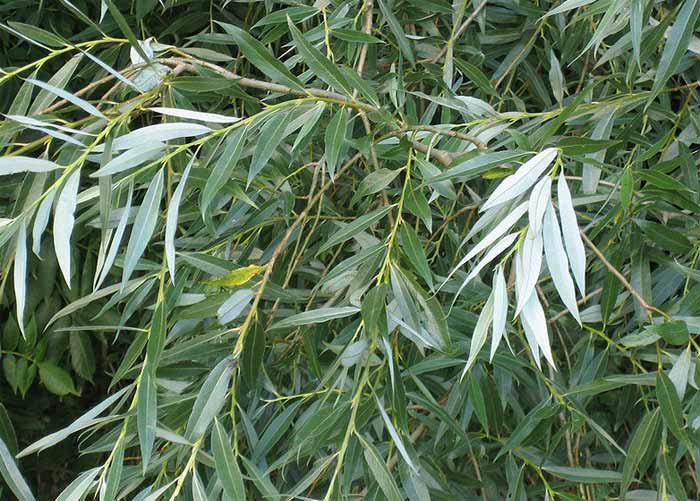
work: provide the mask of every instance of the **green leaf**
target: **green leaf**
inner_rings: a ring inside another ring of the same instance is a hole
[[[227,497],[230,499],[245,501],[246,498],[243,478],[234,455],[230,440],[221,423],[215,417],[211,439],[211,446],[214,458],[216,470]]]
[[[122,290],[136,267],[137,263],[147,246],[158,222],[160,201],[161,201],[164,179],[163,169],[160,169],[150,182],[142,203],[136,215],[124,260],[124,265],[122,277]]]
[[[108,8],[119,28],[128,40],[130,44],[143,60],[150,66],[151,64],[150,59],[141,46],[135,35],[129,26],[127,21],[111,0],[102,0],[103,3],[106,4]]]
[[[188,163],[181,177],[177,187],[173,195],[169,205],[166,218],[165,237],[165,243],[166,259],[172,282],[175,283],[175,270],[176,266],[175,255],[175,235],[177,228],[180,204],[189,173],[196,158],[193,156]]]
[[[689,334],[687,324],[682,321],[667,321],[665,322],[645,327],[644,333],[648,335],[655,335],[661,337],[667,342],[673,345],[684,345],[688,343],[689,339]]]
[[[142,372],[140,381],[138,385],[137,399],[137,425],[139,445],[142,457],[141,466],[144,474],[151,459],[154,444],[157,421],[157,390],[155,380],[149,369]]]
[[[12,454],[4,441],[0,438],[0,474],[7,485],[17,498],[24,501],[32,501],[35,499],[30,488],[21,473]]]
[[[77,204],[77,197],[80,181],[80,169],[77,169],[71,173],[64,183],[57,200],[54,212],[54,221],[53,225],[55,254],[62,273],[68,287],[71,288],[71,246],[70,241],[73,230],[75,218],[74,214]]]
[[[246,32],[233,25],[217,21],[218,24],[231,36],[247,59],[273,81],[287,86],[292,89],[303,90],[303,84],[262,44]]]
[[[660,415],[658,409],[651,412],[646,413],[637,427],[633,435],[624,463],[622,475],[622,481],[620,493],[620,498],[624,499],[625,495],[632,480],[635,472],[639,466],[648,448],[651,444],[651,438],[655,435],[659,422]]]
[[[28,82],[49,92],[77,106],[90,114],[99,118],[106,119],[105,115],[91,104],[84,100],[60,88],[39,80],[33,79],[27,79]]]
[[[124,457],[124,445],[123,440],[119,440],[114,452],[105,481],[104,495],[100,497],[100,501],[107,500],[116,498],[122,476]]]
[[[347,113],[341,108],[335,114],[331,120],[326,130],[325,137],[325,157],[329,175],[331,180],[335,180],[335,174],[343,147],[345,142],[349,124]]]
[[[261,129],[259,135],[259,139],[256,145],[247,178],[247,185],[248,187],[257,175],[267,164],[276,149],[285,137],[285,131],[292,118],[292,113],[284,110],[273,114],[266,122]]]
[[[0,157],[0,175],[9,175],[24,172],[33,172],[37,173],[44,172],[49,172],[57,169],[61,169],[62,167],[51,161],[22,156],[8,156],[4,157]]]
[[[27,24],[20,22],[8,21],[8,25],[12,28],[28,38],[54,48],[61,48],[67,45],[67,42],[61,37],[45,30],[37,26]]]
[[[200,209],[203,219],[205,220],[210,206],[215,197],[230,178],[241,156],[245,142],[247,129],[245,128],[237,128],[229,134],[224,150],[214,166],[207,180],[201,196]]]
[[[78,396],[81,394],[76,389],[72,379],[69,373],[63,369],[51,363],[46,362],[39,364],[39,375],[42,382],[47,389],[52,393],[59,396],[64,396],[70,394]]]
[[[110,396],[75,420],[71,424],[64,428],[48,435],[31,444],[17,454],[17,458],[21,458],[36,452],[40,452],[62,441],[74,433],[83,429],[93,424],[95,419],[103,412],[127,393],[131,388],[127,386],[116,393]]]
[[[637,173],[638,177],[644,180],[649,184],[658,188],[672,191],[685,192],[691,192],[691,189],[676,179],[664,173],[653,170],[642,170]]]
[[[84,498],[85,495],[93,485],[95,482],[95,478],[101,470],[98,466],[97,468],[93,468],[84,472],[68,485],[64,491],[56,498],[56,501],[79,501]]]
[[[472,179],[496,167],[500,167],[511,162],[518,160],[529,154],[525,152],[521,152],[505,151],[506,152],[484,153],[476,156],[458,164],[439,175],[431,178],[427,182],[427,184],[435,184],[440,182],[457,178],[461,178],[465,181]]]
[[[26,305],[27,279],[27,245],[26,222],[22,219],[17,235],[13,271],[14,291],[15,295],[17,319],[16,319],[23,337],[25,336],[24,325],[24,313]]]
[[[675,21],[670,30],[656,73],[653,85],[649,98],[649,104],[662,91],[666,83],[677,69],[681,59],[687,50],[689,42],[694,30],[696,22],[700,13],[700,0],[685,0],[680,9]]]
[[[662,248],[675,253],[684,253],[688,252],[692,249],[692,245],[686,236],[666,225],[644,220],[645,221],[636,221],[639,226],[642,230],[644,234]]]
[[[394,206],[384,206],[358,218],[351,223],[345,225],[335,233],[322,245],[318,251],[319,255],[329,249],[352,238],[368,228],[383,218]]]
[[[400,492],[398,487],[388,468],[386,463],[382,458],[374,445],[366,440],[361,435],[356,435],[362,444],[364,457],[367,464],[375,480],[379,485],[384,495],[388,501],[401,501],[404,499]]]
[[[379,7],[391,31],[394,35],[403,56],[410,62],[412,66],[415,66],[415,57],[410,43],[399,21],[394,14],[392,8],[386,5],[385,0],[378,0]]]
[[[622,481],[622,476],[619,472],[589,468],[568,467],[551,465],[546,464],[541,468],[545,471],[557,477],[577,483],[592,484],[599,484],[616,483]]]
[[[678,501],[686,501],[688,498],[685,487],[679,473],[679,467],[675,464],[667,445],[664,439],[658,456],[659,466],[661,473],[669,488],[672,494],[676,497]]]
[[[271,329],[282,329],[304,325],[314,324],[327,322],[331,320],[348,317],[359,312],[360,308],[349,306],[344,307],[329,307],[312,310],[290,316],[272,325]]]
[[[362,303],[361,309],[362,317],[366,335],[369,339],[376,340],[388,335],[386,308],[387,288],[387,284],[380,284],[366,293]]]
[[[336,90],[343,92],[347,95],[352,95],[352,88],[347,80],[334,63],[333,63],[308,42],[302,33],[297,28],[289,18],[288,21],[288,26],[297,50],[314,75],[321,79]]]
[[[664,372],[658,371],[656,379],[656,392],[662,417],[665,424],[674,436],[680,440],[683,440],[687,437],[684,429],[684,418],[680,400],[672,382]]]
[[[221,410],[228,395],[229,385],[233,371],[233,365],[230,358],[224,358],[211,371],[202,385],[192,408],[187,424],[185,435],[189,440],[193,441],[197,439],[206,432],[211,423]]]
[[[256,321],[251,326],[246,334],[241,355],[241,373],[243,378],[251,388],[255,387],[260,379],[260,371],[263,364],[266,341],[265,330],[261,324]]]
[[[166,148],[165,144],[159,141],[154,141],[137,145],[118,156],[113,158],[104,165],[98,170],[90,175],[90,177],[101,177],[113,175],[138,166],[144,163],[161,157]]]

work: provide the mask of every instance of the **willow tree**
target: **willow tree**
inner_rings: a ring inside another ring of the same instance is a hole
[[[6,483],[2,496],[119,499],[498,499],[689,499],[699,493],[700,395],[697,391],[700,320],[699,284],[698,76],[697,0],[423,1],[354,0],[312,3],[114,0],[93,1],[7,2],[3,10],[0,145],[0,286],[4,385],[0,410],[0,472]],[[57,492],[42,479],[56,445],[75,444]],[[33,402],[47,400],[57,407],[39,436],[29,420]],[[65,405],[77,416],[66,428],[58,417]]]

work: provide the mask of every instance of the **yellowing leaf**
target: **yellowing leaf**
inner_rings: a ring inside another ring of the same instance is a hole
[[[250,280],[266,268],[258,265],[250,265],[244,267],[238,268],[217,279],[204,282],[206,285],[210,285],[224,287],[231,287],[238,286],[245,283]]]

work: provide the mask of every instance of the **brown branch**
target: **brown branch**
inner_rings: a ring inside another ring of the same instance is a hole
[[[368,113],[381,111],[380,109],[366,103],[349,98],[343,94],[316,88],[295,89],[284,85],[243,77],[212,63],[194,58],[173,48],[173,51],[187,57],[173,58],[158,58],[153,61],[176,68],[183,67],[192,72],[197,73],[196,66],[200,66],[212,71],[222,76],[227,79],[235,81],[238,85],[245,87],[283,94],[304,97],[312,96],[336,102]]]
[[[603,287],[601,287],[581,298],[577,303],[578,306],[581,306],[587,302],[592,298],[599,294],[603,291]],[[564,309],[558,313],[553,317],[549,321],[550,324],[553,324],[568,313],[568,309]]]
[[[602,262],[605,266],[618,280],[648,313],[650,318],[653,311],[666,319],[670,318],[667,314],[654,306],[648,304],[644,298],[636,291],[622,273],[613,266],[606,258],[600,250],[587,236],[583,231],[580,231],[581,237],[586,244]]]
[[[158,58],[153,61],[175,68],[183,68],[197,74],[197,65],[215,72],[227,79],[234,81],[240,86],[262,90],[275,93],[305,97],[313,96],[349,107],[365,113],[380,112],[380,108],[356,100],[339,93],[315,88],[295,89],[284,85],[248,78],[242,77],[215,64],[194,58],[173,48],[173,51],[187,57],[173,58]],[[415,140],[411,143],[415,149],[424,153],[428,153],[445,167],[449,166],[453,159],[453,153],[431,148]]]
[[[401,135],[407,132],[418,131],[425,131],[440,135],[459,139],[475,145],[478,149],[483,151],[486,150],[486,145],[480,140],[468,134],[453,130],[441,128],[437,126],[429,125],[414,125],[399,129],[390,133],[384,137],[393,137]]]

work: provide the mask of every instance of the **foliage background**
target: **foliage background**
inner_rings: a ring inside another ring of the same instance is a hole
[[[700,404],[697,388],[700,318],[698,259],[698,18],[700,1],[611,0],[523,1],[372,0],[304,3],[183,0],[13,1],[0,4],[0,172],[1,346],[0,466],[4,498],[247,499],[686,499],[698,497]],[[525,284],[515,268],[535,219],[522,213],[508,251],[470,278],[484,252],[457,266],[528,195],[535,180],[490,219],[481,211],[525,161],[535,157],[548,170],[541,184],[560,216],[571,271],[557,275],[549,253],[530,286],[545,315],[534,326],[513,317]],[[569,244],[579,237],[556,179],[565,175],[585,247],[585,286],[572,301],[581,279]],[[501,271],[507,282],[505,344],[486,342]],[[551,346],[553,367],[539,358]]]

